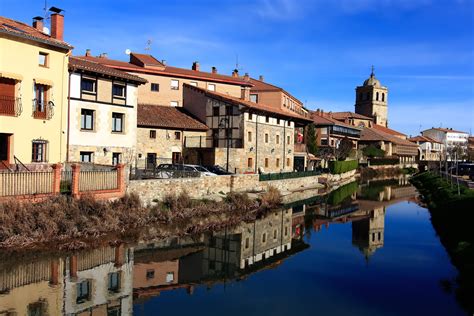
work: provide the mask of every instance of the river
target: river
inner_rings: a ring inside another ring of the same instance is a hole
[[[246,222],[226,230],[185,238],[150,241],[135,244],[110,246],[70,253],[38,253],[34,252],[0,253],[0,315],[267,315],[465,315],[453,294],[457,273],[431,224],[429,211],[418,204],[416,191],[404,178],[348,184],[330,194],[292,203],[281,209],[272,211],[253,222]]]

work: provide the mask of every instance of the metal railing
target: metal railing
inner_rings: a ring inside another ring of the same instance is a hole
[[[117,174],[117,170],[107,171],[82,171],[81,169],[79,176],[79,191],[82,192],[92,191],[107,190],[113,190],[118,189]]]
[[[52,171],[46,172],[24,172],[4,173],[0,173],[0,196],[16,196],[25,195],[48,194],[53,192],[53,180],[54,176]]]
[[[228,148],[226,147],[233,148],[243,148],[243,143],[241,138],[226,138],[224,137],[220,138],[201,136],[186,136],[184,140],[184,147],[187,148]]]
[[[54,115],[54,103],[53,101],[49,101],[47,102],[35,99],[32,100],[33,103],[32,105],[33,107],[33,117],[36,119],[42,119],[47,120],[51,119]]]
[[[16,117],[22,114],[22,107],[21,98],[17,97],[0,95],[0,115],[10,116],[14,116]]]

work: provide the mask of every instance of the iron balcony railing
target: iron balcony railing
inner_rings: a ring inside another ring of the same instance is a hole
[[[47,120],[51,119],[54,115],[54,102],[50,101],[46,102],[41,100],[34,99],[32,100],[33,112],[33,117],[36,119],[42,119]]]
[[[243,148],[243,143],[241,138],[226,138],[224,137],[220,138],[200,136],[186,136],[184,142],[184,147],[187,148]]]
[[[0,95],[0,115],[7,116],[14,116],[16,117],[22,114],[22,105],[21,98],[19,97]]]

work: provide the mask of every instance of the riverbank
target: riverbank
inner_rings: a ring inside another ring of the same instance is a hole
[[[79,199],[74,199],[63,196],[49,199],[37,204],[23,204],[16,201],[0,204],[0,249],[19,248],[31,248],[54,244],[61,249],[83,248],[87,243],[87,239],[109,238],[115,240],[134,240],[146,238],[160,238],[190,235],[234,225],[246,220],[250,220],[267,211],[281,205],[282,201],[280,191],[271,188],[256,199],[250,199],[247,194],[233,193],[227,194],[225,199],[219,202],[207,200],[193,200],[184,192],[168,195],[162,200],[157,202],[152,206],[144,206],[137,195],[129,195],[114,201],[98,201],[89,196],[84,196]]]
[[[425,172],[414,176],[411,179],[412,184],[416,187],[422,196],[422,200],[428,207],[430,211],[432,223],[443,245],[449,254],[453,263],[459,271],[459,275],[456,281],[458,285],[456,292],[456,296],[463,307],[471,313],[474,312],[474,302],[472,298],[474,294],[474,231],[472,225],[474,218],[474,191],[464,187],[459,187],[459,195],[457,186],[453,186],[440,177],[430,172]]]

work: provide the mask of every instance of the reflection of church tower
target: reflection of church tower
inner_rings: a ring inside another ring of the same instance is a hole
[[[356,88],[356,95],[355,112],[372,118],[376,124],[388,127],[388,115],[387,111],[388,105],[388,91],[387,87],[382,86],[379,80],[375,78],[374,69],[372,66],[372,71],[370,77],[364,81],[363,85]]]
[[[364,254],[367,259],[378,249],[383,247],[384,243],[384,227],[385,207],[380,207],[376,208],[369,213],[369,217],[358,221],[352,222],[352,241],[353,245],[358,247]]]

